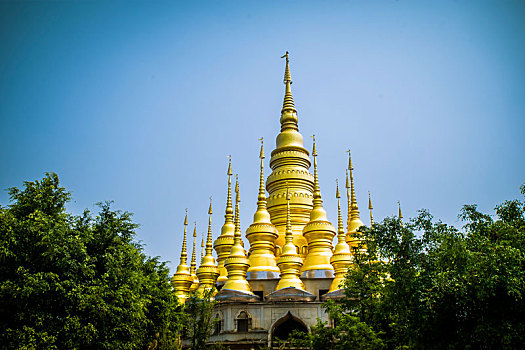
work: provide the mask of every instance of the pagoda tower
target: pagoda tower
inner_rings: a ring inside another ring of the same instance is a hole
[[[310,214],[310,220],[303,230],[303,234],[308,243],[308,252],[302,268],[302,277],[317,278],[332,278],[334,275],[334,269],[330,262],[332,255],[332,242],[335,235],[335,229],[328,219],[326,211],[323,207],[318,178],[317,163],[317,154],[315,140],[315,134],[313,137],[313,147],[312,154],[314,161],[314,180],[313,209]]]
[[[198,278],[196,274],[196,239],[197,235],[196,226],[196,221],[195,223],[193,235],[193,245],[191,262],[190,267],[190,273],[193,279],[193,283],[190,287],[190,292],[194,291],[198,288],[199,282]]]
[[[280,255],[280,251],[285,243],[287,220],[287,183],[290,197],[289,203],[291,218],[291,229],[293,237],[293,244],[298,247],[300,256],[304,258],[306,251],[307,242],[302,233],[304,226],[309,222],[314,190],[313,177],[309,170],[311,164],[308,151],[303,147],[303,137],[298,131],[298,119],[291,90],[292,81],[289,64],[288,52],[281,58],[286,58],[286,64],[284,77],[285,93],[280,121],[281,125],[281,130],[276,139],[276,148],[271,152],[270,166],[273,171],[267,178],[266,188],[269,194],[267,199],[268,209],[272,222],[278,230],[279,235],[275,243],[278,247],[276,256]]]
[[[363,226],[363,223],[360,218],[359,211],[356,199],[354,184],[353,173],[354,167],[353,169],[350,150],[348,150],[349,160],[348,170],[346,180],[346,184],[348,204],[348,217],[347,226],[346,241],[351,248],[356,247],[359,243],[359,239],[356,237],[359,227]],[[348,179],[348,172],[350,177],[350,185]]]
[[[214,248],[217,253],[217,260],[219,272],[219,276],[216,283],[220,286],[224,284],[228,278],[228,273],[224,265],[234,243],[234,234],[235,228],[233,210],[232,204],[231,185],[232,168],[231,167],[231,157],[229,157],[229,162],[227,174],[228,176],[228,182],[227,197],[225,215],[225,221],[221,229],[221,233],[214,243]]]
[[[180,302],[184,303],[186,299],[190,289],[190,287],[193,282],[193,278],[191,275],[187,262],[186,240],[187,230],[187,208],[186,213],[184,221],[184,226],[183,243],[180,258],[180,262],[175,273],[172,278],[172,282],[174,286],[175,294]]]
[[[208,213],[209,217],[208,232],[206,244],[205,253],[201,261],[201,264],[197,270],[196,273],[199,280],[199,284],[198,288],[196,292],[202,296],[205,292],[211,290],[216,292],[215,287],[216,280],[219,274],[219,272],[214,258],[212,254],[212,236],[211,223],[212,207],[211,196],[210,199],[210,204]]]
[[[277,230],[271,222],[270,215],[267,210],[267,201],[264,186],[264,157],[263,140],[261,137],[260,164],[260,178],[259,191],[257,205],[257,209],[255,213],[253,222],[246,231],[246,237],[250,243],[249,256],[249,260],[250,266],[247,272],[248,279],[270,279],[279,277],[279,268],[277,267],[274,253],[275,249],[275,241],[278,236]]]
[[[335,271],[335,277],[332,282],[330,286],[329,293],[341,289],[342,287],[341,285],[348,270],[352,262],[352,256],[348,244],[346,243],[341,212],[339,187],[337,183],[336,188],[336,194],[338,209],[338,229],[337,234],[338,242],[335,247],[334,252],[330,260],[330,261],[333,266]]]

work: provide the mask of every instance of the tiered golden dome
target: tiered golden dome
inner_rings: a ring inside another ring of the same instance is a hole
[[[292,287],[298,289],[305,290],[305,287],[299,276],[300,274],[300,270],[303,264],[301,258],[297,252],[296,247],[293,242],[293,236],[291,228],[290,207],[289,203],[290,201],[289,190],[286,191],[287,209],[287,214],[286,235],[285,237],[286,241],[282,249],[282,253],[277,260],[277,264],[281,272],[281,276],[275,290]]]

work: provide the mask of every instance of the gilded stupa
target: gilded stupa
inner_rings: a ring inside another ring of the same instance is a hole
[[[243,245],[239,208],[240,198],[240,188],[237,176],[235,186],[235,206],[232,205],[232,165],[230,156],[227,167],[227,183],[224,221],[220,233],[213,242],[211,200],[210,204],[207,239],[201,250],[201,261],[197,271],[195,257],[196,225],[194,231],[191,267],[186,266],[186,238],[187,214],[185,220],[181,261],[172,279],[177,297],[183,303],[191,291],[200,295],[208,290],[212,290],[216,301],[213,317],[217,320],[215,332],[209,339],[210,344],[219,343],[233,349],[248,349],[260,346],[270,346],[275,338],[285,339],[293,330],[307,331],[319,319],[329,322],[328,315],[320,306],[325,300],[340,298],[343,294],[341,287],[346,273],[352,266],[354,250],[359,244],[359,229],[363,224],[360,218],[354,183],[354,170],[349,150],[346,174],[347,206],[347,223],[345,231],[341,209],[339,186],[336,187],[337,213],[337,229],[332,225],[324,208],[319,183],[316,142],[313,136],[312,161],[309,152],[304,146],[303,137],[299,131],[299,121],[291,90],[292,80],[289,55],[286,51],[284,80],[285,90],[280,119],[280,131],[277,136],[275,148],[271,153],[269,164],[272,171],[265,180],[264,173],[264,161],[265,157],[262,137],[259,156],[259,185],[256,210],[252,222],[245,230],[245,237],[249,243],[249,248]],[[373,223],[371,198],[369,194],[370,225]],[[313,163],[313,176],[309,169]],[[214,248],[217,258],[212,257]]]

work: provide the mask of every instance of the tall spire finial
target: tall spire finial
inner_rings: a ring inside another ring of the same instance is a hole
[[[313,140],[312,157],[313,155],[314,161],[314,191],[313,195],[314,199],[314,209],[316,204],[316,200],[321,200],[321,204],[322,204],[321,195],[319,185],[317,167],[317,155],[315,139],[315,134],[311,136]]]
[[[212,255],[212,251],[213,247],[212,242],[212,233],[211,224],[212,208],[212,198],[211,196],[209,197],[210,203],[208,212],[209,216],[208,233],[206,245],[206,255]]]
[[[338,179],[336,179],[336,195],[338,206],[338,235],[342,232],[344,236],[344,231],[342,217],[341,213],[340,200],[340,195],[338,183]],[[343,239],[344,241],[344,237],[343,235]]]
[[[259,188],[258,203],[257,203],[259,208],[264,208],[265,211],[266,209],[266,198],[264,184],[264,164],[263,160],[265,159],[263,145],[263,139],[262,136],[259,140],[261,141],[260,157],[260,181]]]
[[[292,94],[291,89],[292,80],[290,71],[289,62],[289,55],[288,51],[285,52],[287,53],[280,58],[286,58],[286,62],[284,78],[284,84],[286,85],[282,111],[281,112],[281,131],[288,129],[298,130],[297,122],[298,122],[296,111]]]
[[[187,245],[186,241],[187,231],[187,227],[188,223],[187,218],[187,208],[184,210],[186,211],[184,223],[184,228],[183,243],[181,253],[180,262],[182,265],[186,265],[187,259]]]
[[[204,256],[205,248],[205,237],[204,232],[202,232],[201,245],[201,262],[202,264],[202,260]]]
[[[198,278],[196,274],[196,238],[197,234],[196,227],[196,221],[194,222],[193,241],[193,245],[191,261],[190,268],[190,273],[193,279],[193,282],[190,287],[190,292],[195,290],[198,288],[199,282]]]
[[[398,215],[399,219],[403,219],[402,211],[401,210],[400,201],[396,202],[398,203]]]
[[[193,237],[193,245],[191,263],[190,268],[191,266],[190,273],[191,271],[192,275],[195,274],[196,266],[196,238],[197,234],[196,229],[196,221],[193,223],[195,224],[194,228]]]
[[[368,208],[370,211],[370,218],[371,228],[372,228],[374,223],[373,220],[373,214],[372,212],[373,208],[372,204],[371,199],[370,191],[368,191],[369,199],[369,204]]]
[[[225,219],[224,223],[221,229],[221,233],[214,243],[214,248],[217,253],[217,261],[220,274],[217,280],[217,284],[223,284],[227,279],[227,271],[224,266],[224,263],[230,252],[233,242],[234,230],[235,228],[233,218],[234,219],[232,202],[231,183],[232,170],[231,163],[231,157],[229,154],[228,158],[229,162],[227,171],[228,181],[226,208],[224,217]]]
[[[352,209],[354,212],[357,208],[357,203],[356,199],[355,192],[353,177],[353,172],[354,168],[353,167],[351,158],[351,154],[350,150],[348,150],[349,158],[349,163],[348,168],[350,176],[351,188],[351,199]]]

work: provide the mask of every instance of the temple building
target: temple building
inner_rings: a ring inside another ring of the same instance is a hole
[[[336,194],[338,209],[336,227],[328,220],[319,186],[316,145],[314,136],[311,153],[303,146],[303,137],[299,131],[297,111],[295,107],[291,89],[292,80],[290,70],[288,51],[283,57],[286,61],[284,78],[285,92],[280,121],[281,127],[269,163],[272,173],[264,177],[264,162],[265,156],[262,139],[260,151],[260,176],[257,206],[252,223],[243,231],[250,247],[244,247],[239,209],[240,195],[239,182],[235,180],[234,199],[232,195],[232,168],[230,159],[225,178],[227,189],[225,216],[220,234],[213,242],[211,226],[212,208],[210,201],[208,232],[201,262],[197,269],[195,254],[196,230],[193,234],[193,249],[190,266],[187,265],[187,214],[185,219],[183,242],[179,265],[172,279],[177,296],[182,303],[191,291],[200,295],[210,290],[216,302],[213,317],[218,321],[208,343],[219,343],[232,349],[256,349],[260,346],[274,347],[276,339],[286,339],[293,330],[307,331],[320,319],[329,323],[328,316],[321,306],[326,300],[339,298],[343,295],[341,283],[353,260],[352,252],[359,242],[356,233],[362,224],[355,194],[353,170],[350,153],[346,179],[347,221],[345,230],[341,209],[339,185],[329,192]],[[372,204],[369,196],[370,222],[372,226]],[[313,174],[309,171],[313,165]]]

